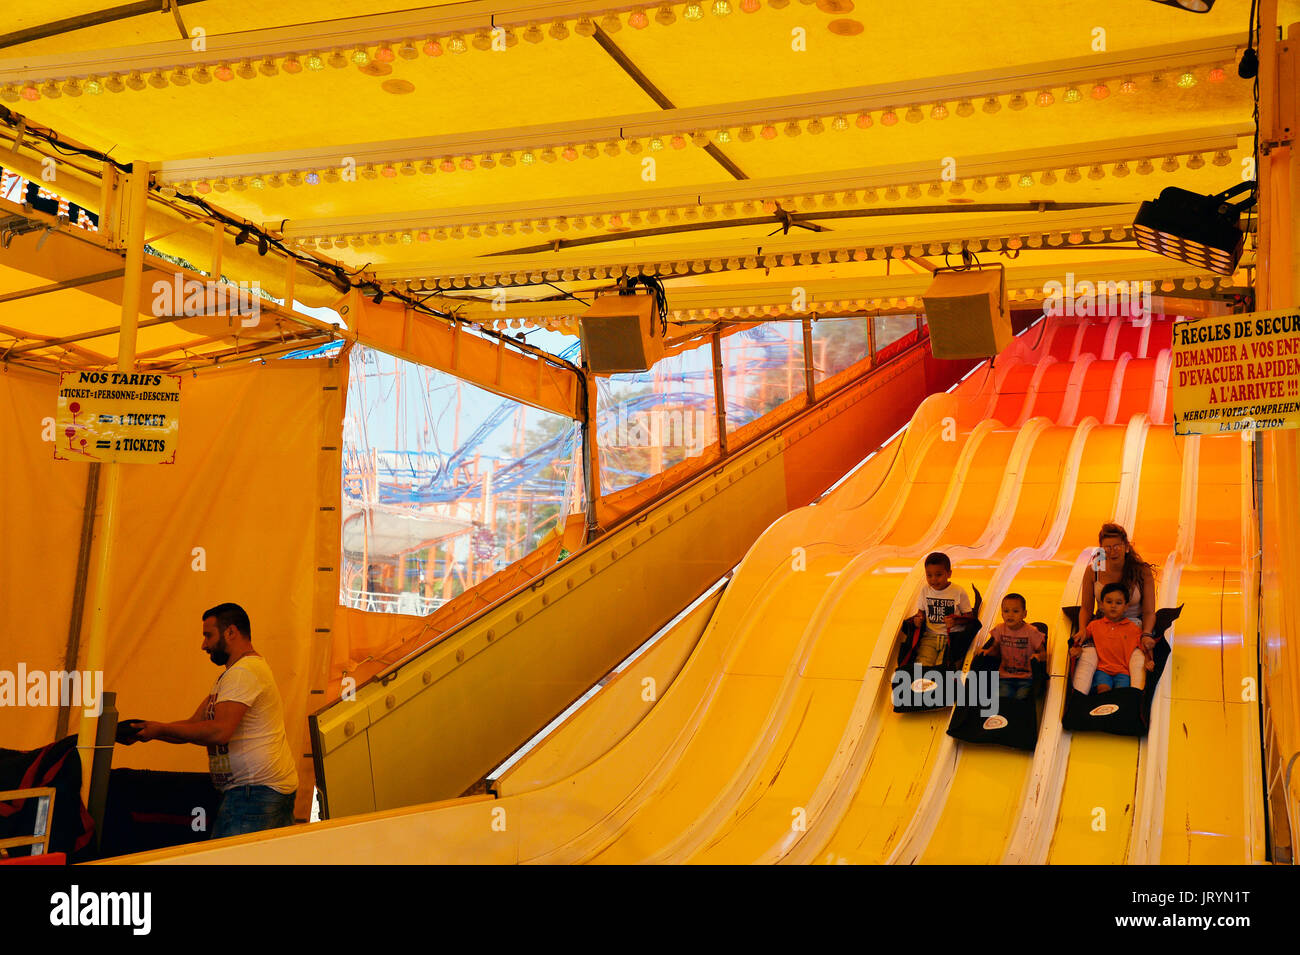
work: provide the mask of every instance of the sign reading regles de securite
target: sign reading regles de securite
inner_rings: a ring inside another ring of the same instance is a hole
[[[1172,399],[1175,433],[1181,435],[1300,428],[1300,310],[1288,309],[1208,318],[1173,325]]]
[[[56,460],[89,462],[150,463],[174,464],[178,440],[181,375],[106,371],[78,371],[62,373],[56,416]]]

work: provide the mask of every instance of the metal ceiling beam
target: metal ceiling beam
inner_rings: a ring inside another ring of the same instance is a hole
[[[1028,230],[1040,234],[1079,229],[1084,232],[1130,226],[1138,208],[1137,203],[1099,205],[1095,208],[1061,210],[1060,205],[1043,212],[1020,212],[997,215],[998,206],[956,206],[945,210],[971,215],[958,235],[950,222],[891,223],[887,233],[860,229],[823,234],[802,233],[756,239],[749,237],[717,241],[606,249],[569,249],[562,258],[544,254],[385,264],[372,267],[372,273],[381,281],[422,278],[432,279],[489,273],[545,271],[557,268],[634,267],[647,262],[710,260],[765,254],[774,255],[813,253],[859,247],[928,245],[935,242],[946,243],[1025,235]]]
[[[593,37],[600,46],[631,79],[665,111],[673,111],[677,109],[676,105],[668,98],[612,39],[603,29],[597,27]],[[704,148],[708,155],[736,180],[745,180],[749,178],[741,169],[714,144],[710,142]]]
[[[78,15],[0,35],[0,49],[6,48],[66,34],[91,27],[132,18],[167,12],[166,7],[157,0],[142,0],[136,2]],[[171,0],[177,7],[197,3],[203,0]]]
[[[338,165],[341,156],[352,156],[359,165],[418,161],[437,156],[494,153],[568,144],[648,137],[674,131],[706,130],[906,106],[910,103],[953,101],[1022,89],[1030,90],[1160,69],[1180,69],[1199,63],[1227,61],[1233,57],[1239,40],[1236,36],[1109,54],[892,83],[694,107],[680,107],[576,121],[377,142],[324,145],[310,148],[162,162],[158,175],[159,181],[174,182],[217,177],[251,176],[272,171],[305,171]],[[11,78],[0,60],[0,83],[30,78],[30,72]]]

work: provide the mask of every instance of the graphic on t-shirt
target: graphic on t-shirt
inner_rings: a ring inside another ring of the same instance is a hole
[[[972,610],[969,598],[961,587],[950,586],[942,591],[937,591],[927,586],[922,588],[918,609],[924,614],[926,621],[926,629],[928,633],[942,641],[946,638],[948,628],[945,621],[945,617],[968,613]]]
[[[209,761],[209,770],[215,787],[220,791],[234,780],[229,759],[229,744],[208,744],[207,749]],[[207,720],[215,720],[215,704],[217,700],[217,695],[215,690],[209,695],[203,718]]]
[[[1004,676],[1018,678],[1031,676],[1030,660],[1033,653],[1041,647],[1041,634],[1037,629],[1023,624],[1018,631],[1011,631],[1003,628],[999,631],[1000,637],[1001,669]]]
[[[957,599],[945,599],[926,596],[926,609],[928,622],[942,627],[945,623],[945,617],[956,614]]]

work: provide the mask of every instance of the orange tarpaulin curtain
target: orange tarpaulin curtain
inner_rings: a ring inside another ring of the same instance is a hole
[[[546,361],[465,330],[455,323],[415,312],[394,301],[378,304],[354,292],[339,303],[362,343],[407,360],[448,372],[486,390],[537,408],[576,419],[582,417],[578,408],[579,380],[575,373],[557,362]]]
[[[322,688],[328,672],[333,604],[337,601],[338,506],[341,391],[347,365],[314,360],[276,362],[186,377],[182,385],[179,442],[175,465],[122,465],[118,540],[113,548],[105,689],[116,692],[120,716],[175,721],[188,719],[219,674],[201,651],[201,611],[226,600],[240,603],[250,614],[253,643],[273,670],[284,703],[287,732],[295,755],[309,754],[306,720],[312,689]],[[62,669],[72,600],[87,465],[54,461],[51,445],[41,437],[41,418],[54,415],[58,378],[11,371],[0,379],[0,438],[8,449],[0,467],[5,532],[0,550],[0,574],[8,598],[0,602],[0,668]],[[205,772],[207,755],[200,746],[151,743],[115,750],[114,766]],[[10,710],[0,725],[0,746],[25,748],[47,744],[55,734],[58,707]],[[300,811],[310,803],[312,779],[310,759],[300,760]],[[81,635],[83,662],[91,614],[89,598]],[[71,725],[74,732],[81,714],[74,708]]]

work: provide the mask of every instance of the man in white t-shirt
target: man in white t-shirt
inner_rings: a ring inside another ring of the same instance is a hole
[[[298,781],[297,770],[285,730],[282,701],[268,665],[251,643],[251,625],[247,613],[237,604],[223,603],[203,613],[203,645],[213,663],[224,668],[210,693],[188,720],[171,723],[143,721],[133,741],[161,740],[166,742],[199,744],[207,747],[212,784],[224,795],[210,837],[217,838],[291,825]]]

